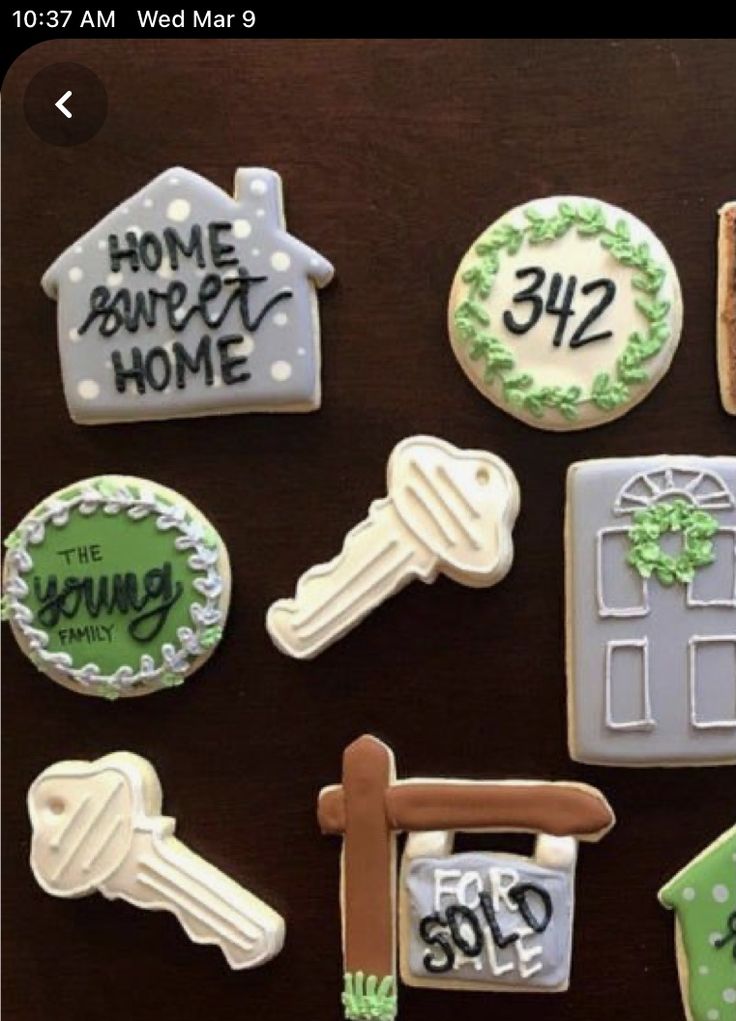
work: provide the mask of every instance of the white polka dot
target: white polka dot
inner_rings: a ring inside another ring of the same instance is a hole
[[[94,400],[99,396],[100,388],[97,382],[91,379],[87,379],[79,382],[77,389],[79,396],[86,400]]]
[[[288,325],[289,320],[287,314],[282,312],[274,314],[273,321],[275,325],[281,327]]]
[[[698,970],[700,975],[704,976],[708,975],[709,971],[709,970],[708,966],[702,965],[700,965]]]
[[[249,356],[255,348],[255,344],[252,336],[246,334],[242,338],[237,347],[237,352],[242,355]]]
[[[77,254],[82,254],[83,252],[83,246],[80,244],[78,244],[74,246],[74,252]]]
[[[708,938],[709,944],[714,947],[721,942],[722,938],[722,933],[718,932],[710,934]]]
[[[79,266],[75,266],[69,269],[68,275],[71,282],[78,282],[82,280],[84,276],[83,270]]]
[[[178,198],[171,201],[168,206],[166,216],[171,220],[175,222],[183,222],[190,216],[191,210],[191,204],[185,199]]]
[[[264,217],[265,215],[265,210],[262,208],[260,208],[256,210],[256,216],[260,218]]]
[[[107,275],[106,281],[109,287],[116,287],[121,285],[123,281],[123,274],[120,272],[112,272]]]
[[[140,227],[136,225],[129,225],[126,232],[133,233],[137,239],[141,237],[142,231]]]
[[[301,356],[305,356],[306,354],[306,349],[302,347],[297,348],[297,353]]]
[[[719,1011],[716,1009],[710,1009],[707,1013],[706,1018],[707,1016],[707,1021],[719,1021],[720,1015]]]
[[[107,240],[105,239],[100,239],[98,242],[98,248],[101,250],[105,250],[107,247]]]
[[[158,270],[157,271],[157,275],[163,279],[169,279],[174,275],[168,257],[164,257]]]
[[[179,184],[179,178],[175,176],[171,176],[168,180],[169,185],[175,186]]]
[[[273,363],[271,367],[271,375],[274,380],[278,382],[283,382],[288,380],[292,374],[292,368],[289,362],[281,360]]]
[[[146,208],[151,208],[153,205],[153,200],[149,198],[147,198],[143,200],[143,206]]]
[[[263,179],[257,178],[250,183],[250,190],[253,195],[261,196],[265,194],[267,190],[267,184]]]
[[[683,898],[688,901],[694,900],[695,896],[695,891],[692,887],[688,887],[683,890]]]
[[[725,1003],[732,1004],[736,1003],[736,988],[731,987],[725,989],[723,993],[723,999]]]
[[[80,337],[79,332],[75,327],[69,330],[68,335],[70,340],[73,342],[79,341]]]
[[[233,221],[233,233],[236,238],[243,239],[247,238],[251,234],[252,228],[250,222],[245,219],[237,219]]]
[[[282,272],[288,270],[291,264],[291,261],[289,255],[281,251],[276,251],[271,255],[270,262],[272,267],[276,270]]]
[[[725,885],[721,884],[714,886],[712,893],[713,898],[716,902],[721,904],[726,903],[729,899],[729,890]]]

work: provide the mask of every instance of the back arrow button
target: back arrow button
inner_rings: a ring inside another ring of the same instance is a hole
[[[73,114],[68,110],[64,104],[72,95],[72,91],[68,90],[54,104],[66,118],[71,119]]]

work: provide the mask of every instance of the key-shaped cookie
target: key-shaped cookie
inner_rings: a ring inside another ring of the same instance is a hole
[[[341,553],[330,562],[310,568],[299,580],[294,598],[276,601],[268,611],[266,625],[272,640],[282,652],[300,659],[311,659],[353,627],[384,600],[415,578],[430,584],[441,573],[471,588],[493,586],[507,574],[513,559],[512,529],[519,510],[519,490],[514,474],[503,460],[486,451],[462,450],[441,439],[425,436],[407,437],[394,448],[387,465],[387,496],[371,504],[367,518],[348,534]]]
[[[44,770],[31,785],[27,801],[33,832],[30,862],[37,883],[51,895],[68,898],[80,897],[98,891],[110,900],[121,898],[140,908],[172,911],[194,943],[219,945],[232,969],[245,969],[262,964],[280,951],[284,938],[284,921],[274,910],[187,848],[173,836],[176,820],[162,815],[162,791],[156,771],[147,760],[127,752],[115,752],[94,761],[61,761]]]

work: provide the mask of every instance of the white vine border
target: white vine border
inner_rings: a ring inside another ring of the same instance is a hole
[[[120,690],[155,681],[165,686],[175,686],[182,683],[192,659],[211,649],[221,639],[223,615],[218,602],[224,585],[217,564],[219,557],[218,544],[199,521],[190,521],[184,507],[167,504],[143,485],[134,487],[140,491],[138,497],[126,486],[103,478],[86,485],[78,494],[66,498],[56,496],[44,502],[35,514],[29,515],[5,541],[8,548],[3,615],[14,623],[27,641],[31,659],[40,670],[48,667],[85,687],[101,689],[99,693],[111,698],[119,697]],[[190,604],[189,611],[193,627],[178,627],[177,634],[179,645],[164,643],[161,648],[162,664],[157,667],[153,658],[146,653],[141,656],[139,670],[125,664],[110,675],[103,675],[96,664],[90,662],[79,668],[73,668],[73,657],[67,652],[48,652],[49,637],[47,632],[33,625],[34,614],[24,601],[30,590],[22,575],[32,570],[33,560],[28,548],[43,543],[48,524],[63,528],[73,510],[88,517],[101,509],[104,514],[115,515],[124,512],[135,521],[157,514],[156,527],[162,532],[175,530],[180,533],[173,542],[177,550],[193,550],[187,561],[192,571],[203,574],[192,582],[193,587],[206,598],[203,606],[199,601]]]

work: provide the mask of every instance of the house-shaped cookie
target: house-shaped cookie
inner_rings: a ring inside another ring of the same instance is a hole
[[[190,170],[175,168],[164,173],[117,208],[59,256],[42,277],[43,290],[58,302],[58,343],[66,399],[71,417],[78,423],[89,424],[259,411],[297,412],[314,410],[320,406],[320,336],[316,289],[330,282],[334,269],[327,260],[285,231],[280,178],[273,170],[240,167],[235,174],[234,197]]]
[[[660,903],[676,912],[676,941],[678,970],[687,1021],[732,1021],[736,1016],[736,825],[699,855],[659,891]]]
[[[568,471],[566,539],[567,649],[569,741],[572,758],[582,762],[625,766],[716,765],[736,763],[736,458],[685,455],[593,460],[574,464]]]

